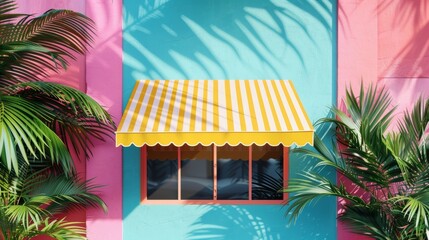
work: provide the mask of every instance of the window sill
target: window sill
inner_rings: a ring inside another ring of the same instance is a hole
[[[176,205],[174,204],[181,205],[281,205],[285,204],[285,200],[153,200],[143,199],[140,203],[140,204],[145,205]]]

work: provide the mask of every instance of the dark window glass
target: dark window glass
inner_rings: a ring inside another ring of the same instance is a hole
[[[283,146],[274,147],[267,145],[261,147],[253,145],[252,150],[252,199],[257,200],[283,200],[283,193],[279,192],[283,187]]]
[[[190,147],[185,145],[181,149],[181,195],[182,199],[213,199],[213,155],[212,146],[207,147],[201,146]]]
[[[234,147],[226,145],[217,148],[217,199],[226,200],[245,200],[249,199],[248,194],[249,183],[248,179],[249,169],[248,159],[249,155],[248,147],[245,147],[241,145]]]
[[[152,200],[169,199],[178,199],[178,159],[177,161],[178,152],[177,147],[171,146],[166,147],[158,146],[152,147],[147,147],[147,195],[148,199]]]

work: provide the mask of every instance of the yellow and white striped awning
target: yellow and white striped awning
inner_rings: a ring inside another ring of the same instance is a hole
[[[128,146],[132,144],[136,146],[148,145],[152,146],[157,144],[181,146],[185,144],[193,146],[199,144],[206,145],[215,144],[219,146],[227,143],[233,146],[240,144],[248,146],[252,144],[262,145],[267,144],[274,146],[281,144],[288,146],[295,144],[300,145],[313,144],[313,127],[290,80],[140,80],[136,84],[116,133],[116,145]]]

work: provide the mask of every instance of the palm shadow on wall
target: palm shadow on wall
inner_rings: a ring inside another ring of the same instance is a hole
[[[213,240],[222,239],[237,239],[237,235],[242,239],[279,239],[278,229],[273,229],[266,224],[266,216],[261,216],[245,206],[237,205],[231,207],[227,207],[220,205],[215,206],[200,206],[200,208],[210,208],[209,211],[198,219],[191,227],[187,235],[186,239],[193,240],[198,240],[209,239]]]
[[[288,67],[297,67],[304,72],[312,70],[305,60],[304,47],[316,50],[321,47],[313,36],[321,34],[308,26],[308,21],[319,25],[322,33],[326,33],[326,37],[331,37],[332,18],[331,20],[332,7],[330,1],[289,1],[285,3],[278,1],[242,1],[212,0],[204,1],[186,0],[184,1],[156,1],[156,3],[141,3],[137,8],[128,8],[124,10],[124,69],[125,77],[131,81],[142,78],[155,79],[168,79],[172,76],[178,79],[221,79],[225,78],[252,79],[266,77],[267,73],[274,79],[283,79]],[[238,74],[237,68],[241,69],[247,69],[248,75],[244,76]],[[295,38],[296,34],[304,36],[300,39]],[[308,42],[308,46],[303,46],[301,41]],[[298,70],[290,68],[290,72]]]
[[[429,77],[429,43],[428,39],[429,35],[429,1],[397,1],[392,3],[388,1],[381,1],[378,6],[378,14],[382,16],[385,15],[389,16],[393,14],[396,16],[389,22],[388,33],[392,32],[391,37],[388,41],[392,41],[396,44],[391,44],[386,46],[398,45],[403,47],[400,49],[393,49],[394,55],[388,55],[387,59],[383,56],[384,59],[379,60],[379,69],[378,73],[379,79],[393,77],[405,78],[420,77]],[[413,35],[408,39],[406,43],[401,42],[401,39],[396,39],[397,37],[401,38],[406,37],[410,34],[410,30]],[[379,37],[385,30],[384,28],[378,31]],[[379,45],[380,48],[384,47]]]
[[[187,234],[185,239],[192,240],[207,240],[240,239],[246,240],[255,239],[283,239],[286,234],[291,239],[300,239],[304,240],[309,239],[333,239],[335,234],[325,231],[320,231],[326,227],[326,222],[314,216],[322,216],[329,218],[335,215],[335,208],[331,209],[328,206],[335,202],[335,197],[330,198],[322,199],[303,211],[296,223],[290,222],[287,215],[278,213],[285,213],[285,206],[281,205],[206,205],[197,206],[203,214],[188,228]],[[314,159],[297,155],[292,152],[290,155],[290,161],[298,172],[314,170],[315,163]],[[254,188],[262,191],[278,189],[284,184],[273,178],[262,181]],[[326,126],[317,129],[317,134],[328,141],[333,140],[334,128]],[[318,170],[325,176],[335,180],[335,171],[328,168]],[[258,193],[261,200],[269,194],[273,194],[272,190]],[[299,177],[296,173],[292,177]],[[329,217],[327,213],[333,213]],[[290,172],[295,172],[295,170],[290,170]]]
[[[333,33],[336,22],[334,15],[336,6],[335,1],[303,1],[299,0],[287,1],[232,0],[203,0],[166,1],[141,1],[133,7],[125,7],[123,13],[124,28],[123,32],[124,50],[124,82],[133,83],[137,79],[281,79],[300,77],[300,81],[317,81],[317,74],[326,72],[335,76],[335,63],[326,64],[326,51],[333,55],[335,46],[326,50],[326,39],[332,43],[336,42],[336,37]],[[280,210],[280,206],[270,215],[258,216],[258,212],[248,206],[219,206],[212,205],[198,207],[211,209],[192,225],[193,231],[189,231],[189,239],[227,239],[236,235],[238,231],[249,235],[241,239],[251,239],[253,235],[276,239],[286,228],[287,221],[283,216],[279,216],[279,225],[274,229],[267,226],[256,228],[254,224],[258,226],[268,223],[273,215]],[[140,205],[140,186],[126,186],[129,180],[124,179],[124,191],[127,205],[123,213],[125,218]],[[129,176],[138,176],[139,167],[133,164],[138,163],[138,159],[132,161],[124,160],[124,172]],[[308,163],[295,161],[293,169],[303,169]],[[124,84],[125,95],[131,92],[133,84]],[[309,231],[305,221],[297,228]],[[309,221],[318,221],[309,213],[305,213]],[[330,65],[329,69],[322,68]]]

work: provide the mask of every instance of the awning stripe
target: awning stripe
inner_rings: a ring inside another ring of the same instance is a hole
[[[213,84],[215,82],[209,82],[214,85],[212,86],[214,87],[209,89],[209,93],[211,92],[210,89],[213,89],[213,91],[212,95],[209,95],[209,100],[208,98],[209,106],[212,106],[213,111],[213,131],[219,131],[219,96],[218,98],[219,91],[218,84]],[[212,118],[210,117],[208,117],[209,122]],[[208,130],[210,131],[211,129],[209,128]]]
[[[247,104],[253,101],[247,97],[249,95],[249,91],[247,85],[248,85],[248,81],[238,81],[240,84],[242,93],[242,101],[244,109],[244,113],[246,121],[245,128],[241,130],[246,132],[249,128],[250,129],[258,130],[255,118],[250,116],[255,116],[255,114],[253,108],[253,104]]]
[[[146,110],[144,114],[143,123],[141,126],[140,131],[151,131],[154,124],[154,118],[150,116],[155,116],[156,111],[157,112],[159,101],[159,97],[162,93],[162,88],[158,87],[160,83],[159,81],[156,81],[150,95],[148,106],[149,106]]]
[[[309,117],[308,116],[304,111],[303,105],[301,101],[299,99],[295,88],[291,86],[289,86],[290,91],[294,93],[292,95],[294,98],[294,104],[297,104],[296,107],[297,110],[301,119],[306,119],[302,121],[298,121],[304,125],[303,127],[304,129],[311,128],[312,128]]]
[[[276,82],[276,83],[281,91],[282,101],[284,104],[287,114],[287,118],[285,119],[289,120],[290,123],[292,128],[290,129],[293,130],[298,130],[298,127],[295,118],[296,115],[293,112],[291,107],[292,103],[289,94],[290,94],[284,86],[284,83],[279,81],[280,82]]]
[[[236,127],[238,129],[241,131],[248,128],[245,119],[245,115],[247,112],[244,107],[243,105],[243,101],[242,94],[241,95],[242,90],[240,87],[240,81],[232,81],[232,82],[235,87],[235,99],[237,103],[237,111],[235,111],[233,112],[237,114],[235,115],[234,114],[234,119],[237,119],[237,115],[240,120],[240,121],[238,124],[236,120],[235,123],[240,126]],[[238,114],[241,113],[243,114]]]
[[[163,116],[162,112],[165,107],[168,106],[169,98],[172,95],[168,95],[168,92],[171,92],[171,88],[167,85],[171,82],[169,81],[164,81],[163,83],[165,84],[162,90],[162,92],[160,98],[159,107],[158,105],[157,111],[155,116],[153,125],[152,129],[146,131],[158,131],[161,120],[162,114]]]
[[[249,101],[249,103],[253,103],[252,104],[248,104],[250,109],[250,115],[249,115],[252,121],[252,125],[254,130],[257,131],[264,131],[263,124],[263,122],[261,118],[261,114],[257,97],[255,91],[252,90],[252,86],[249,81],[245,81],[247,97]],[[247,128],[246,131],[248,130]]]
[[[288,96],[291,102],[290,106],[291,106],[294,117],[296,122],[298,126],[298,129],[302,129],[303,127],[303,121],[298,121],[298,119],[305,119],[305,118],[300,110],[300,106],[295,95],[295,93],[292,89],[289,84],[284,84],[283,82],[283,87],[287,88]]]
[[[232,98],[235,98],[235,93],[233,96],[231,93],[230,81],[229,80],[225,80],[225,92],[224,92],[226,96],[232,96],[230,97],[225,97],[226,103],[225,101],[226,106],[231,106],[231,108],[226,107],[225,109],[226,111],[226,121],[228,129],[228,131],[240,130],[234,126],[233,115],[233,109],[237,109],[235,105],[232,104]]]
[[[196,113],[197,108],[196,107],[197,103],[197,99],[199,98],[198,94],[199,86],[198,87],[199,82],[198,81],[194,81],[193,92],[193,96],[191,100],[191,109],[190,116],[189,131],[195,132]]]
[[[175,80],[174,83],[172,91],[172,95],[171,102],[168,106],[168,115],[167,113],[166,118],[165,131],[164,129],[160,129],[157,131],[161,132],[166,131],[166,132],[170,131],[171,127],[172,117],[171,117],[175,108],[176,100],[179,94],[178,95],[178,91],[180,91],[179,86],[179,81]],[[177,113],[178,112],[174,113],[177,114]]]
[[[127,146],[133,143],[137,146],[173,143],[178,146],[185,144],[193,145],[212,142],[221,144],[228,143],[232,145],[240,143],[247,145],[268,143],[272,145],[284,144],[289,145],[294,143],[301,145],[312,142],[313,128],[304,110],[291,81],[279,80],[142,80],[137,82],[116,133],[117,137],[117,145]],[[206,136],[210,139],[202,139]]]
[[[280,129],[284,130],[287,129],[291,129],[290,124],[286,116],[286,115],[285,111],[283,107],[280,107],[279,103],[281,102],[278,90],[276,87],[273,87],[274,82],[272,81],[270,81],[268,85],[269,90],[271,94],[271,96],[275,97],[275,99],[273,102],[275,111],[274,109],[273,111],[277,113],[277,121],[278,121],[280,125]],[[287,121],[282,121],[284,119]],[[278,110],[279,108],[280,110],[280,111]]]

